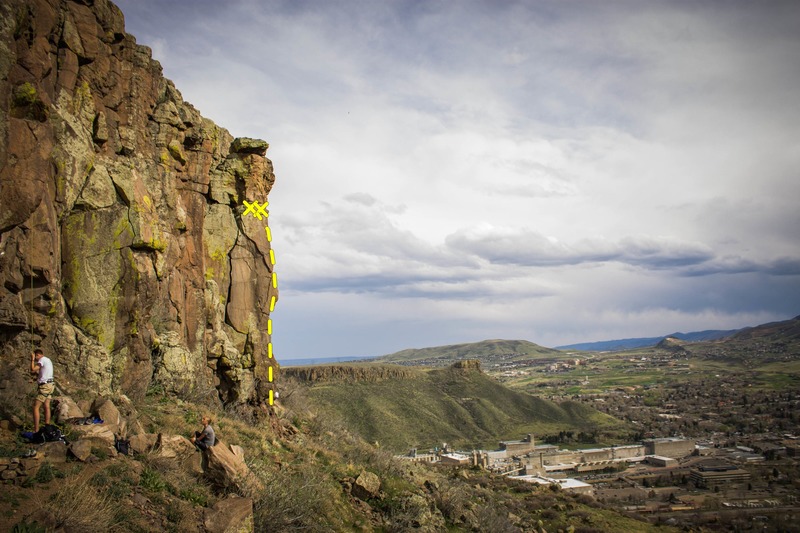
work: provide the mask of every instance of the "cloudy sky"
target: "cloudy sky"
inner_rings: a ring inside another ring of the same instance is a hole
[[[228,0],[119,0],[128,31],[149,47],[187,101],[234,135],[267,139],[278,180],[268,200],[282,296],[273,316],[277,358],[380,355],[402,349],[500,338],[529,340],[546,346],[711,329],[731,329],[797,316],[800,307],[800,3],[772,1],[416,0]]]

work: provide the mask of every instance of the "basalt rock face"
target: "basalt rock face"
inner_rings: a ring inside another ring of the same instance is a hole
[[[265,156],[268,143],[253,139],[236,139],[187,104],[146,48],[125,32],[122,11],[106,0],[4,0],[0,5],[0,354],[3,359],[0,382],[20,381],[25,375],[30,349],[40,345],[53,360],[61,389],[87,387],[101,394],[123,393],[139,397],[155,382],[166,390],[185,395],[216,389],[223,402],[241,402],[265,397],[269,388],[269,314],[277,298],[265,211],[246,210],[244,202],[264,204],[274,181],[272,164]]]
[[[452,364],[452,369],[467,370],[474,370],[481,371],[481,366],[479,360],[461,360],[456,362]]]
[[[377,382],[394,379],[410,379],[420,376],[417,370],[392,365],[374,366],[340,365],[326,365],[324,366],[290,367],[283,370],[284,376],[302,382],[311,384],[326,383],[345,383],[368,382]]]

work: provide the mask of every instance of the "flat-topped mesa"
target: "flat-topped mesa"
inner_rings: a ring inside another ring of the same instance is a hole
[[[455,369],[468,370],[476,370],[481,372],[481,365],[479,360],[469,359],[471,360],[462,360],[454,362],[451,367]]]
[[[0,357],[5,361],[0,379],[24,380],[18,361],[34,346],[40,346],[52,357],[62,390],[85,386],[100,394],[123,392],[136,398],[152,386],[179,394],[193,395],[215,388],[224,402],[243,402],[268,396],[270,359],[269,313],[279,294],[273,283],[267,217],[246,215],[245,200],[264,209],[275,178],[265,141],[234,136],[204,117],[183,98],[147,49],[125,32],[122,12],[107,0],[6,0],[0,4],[0,207]]]
[[[308,383],[337,382],[345,382],[349,383],[360,382],[377,382],[392,379],[408,379],[418,376],[420,371],[399,366],[391,365],[360,366],[354,365],[327,365],[323,366],[293,367],[282,370],[285,377]]]

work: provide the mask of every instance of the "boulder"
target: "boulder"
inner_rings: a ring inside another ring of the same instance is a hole
[[[200,453],[192,453],[182,459],[180,463],[181,468],[186,472],[194,476],[201,477],[205,473],[204,464],[204,456]]]
[[[104,424],[110,428],[113,433],[117,434],[123,421],[123,419],[119,411],[114,403],[109,399],[100,397],[95,400],[92,406],[92,412],[102,419]]]
[[[194,452],[195,448],[194,444],[183,436],[177,435],[169,435],[159,434],[155,447],[156,452],[159,457],[172,458],[183,457]]]
[[[69,450],[79,461],[85,462],[92,454],[93,441],[90,439],[80,439],[75,441],[70,444]]]
[[[262,140],[242,137],[241,138],[237,138],[232,142],[230,151],[236,153],[252,153],[261,155],[265,155],[269,146],[267,142]]]
[[[445,530],[446,522],[440,510],[434,506],[431,506],[429,501],[425,498],[418,494],[413,494],[403,499],[401,506],[403,510],[402,514],[404,518],[400,525],[405,530],[409,529],[424,532],[432,532]]]
[[[364,471],[358,477],[355,481],[352,487],[352,494],[358,498],[364,500],[379,497],[381,483],[379,477],[372,472]]]
[[[130,449],[135,454],[144,454],[149,452],[156,446],[158,439],[158,434],[146,433],[141,433],[130,437]]]
[[[253,510],[253,500],[250,498],[244,498],[236,496],[232,496],[220,501],[211,508],[205,511],[205,516],[204,523],[207,533],[249,533],[254,531]]]
[[[38,458],[24,458],[20,460],[19,469],[24,476],[35,476],[42,464],[42,461]]]
[[[264,489],[263,484],[251,471],[245,462],[243,456],[237,456],[230,447],[218,441],[216,445],[205,450],[206,464],[206,475],[211,482],[221,488],[231,488],[240,493],[249,493]]]
[[[144,428],[139,420],[139,415],[133,403],[126,395],[122,394],[116,399],[115,403],[122,417],[122,421],[118,435],[119,434],[126,435],[133,435],[145,433]]]
[[[244,463],[245,461],[245,457],[243,448],[240,446],[231,444],[229,447],[231,451],[237,459]]]
[[[104,424],[91,424],[87,425],[80,425],[72,426],[72,430],[73,438],[84,440],[90,440],[94,441],[96,446],[101,447],[109,446],[113,447],[115,443],[115,436],[111,426]]]
[[[66,462],[67,456],[67,444],[63,441],[57,441],[53,442],[47,442],[39,446],[38,452],[44,455],[46,460],[51,463],[62,463]]]
[[[56,399],[55,413],[55,421],[61,425],[70,419],[75,418],[83,418],[86,416],[76,402],[71,398],[67,396],[62,396]]]

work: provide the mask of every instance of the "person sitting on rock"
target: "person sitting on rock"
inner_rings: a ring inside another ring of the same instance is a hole
[[[190,439],[199,450],[203,451],[215,444],[215,433],[211,425],[211,418],[208,416],[203,416],[201,420],[203,427],[202,431],[196,431],[194,436]]]

